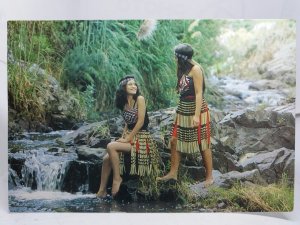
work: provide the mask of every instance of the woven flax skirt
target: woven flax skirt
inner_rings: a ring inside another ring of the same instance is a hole
[[[171,135],[177,138],[177,151],[185,153],[199,153],[200,149],[203,151],[211,147],[210,138],[211,134],[210,125],[210,115],[207,103],[203,98],[201,109],[200,118],[200,123],[198,127],[193,126],[193,118],[195,111],[196,106],[194,99],[181,99],[177,108],[175,116],[172,130]]]
[[[130,161],[131,165],[130,166],[130,175],[136,175],[143,176],[153,174],[156,176],[159,172],[158,168],[159,160],[159,155],[156,143],[152,138],[149,132],[142,130],[137,133],[133,139],[131,143],[132,147],[130,153],[131,160]],[[120,152],[120,173],[123,174],[125,170],[124,159],[124,154]],[[127,131],[127,134],[131,132]]]

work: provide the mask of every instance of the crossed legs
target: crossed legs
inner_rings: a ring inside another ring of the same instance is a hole
[[[100,185],[99,190],[97,193],[98,198],[99,197],[105,197],[107,194],[106,189],[109,176],[111,172],[112,169],[113,173],[112,195],[114,196],[118,193],[120,186],[122,182],[122,179],[120,175],[119,164],[119,152],[129,152],[132,146],[128,143],[123,143],[114,141],[114,142],[109,143],[107,146],[107,154],[104,156],[103,161],[101,175],[101,181]]]

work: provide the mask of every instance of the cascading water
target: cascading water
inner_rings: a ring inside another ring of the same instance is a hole
[[[34,190],[49,190],[47,191],[61,190],[62,183],[65,173],[65,171],[70,161],[70,156],[66,157],[58,157],[50,154],[46,154],[45,151],[37,150],[31,152],[33,157],[27,159],[22,169],[22,175],[25,185],[25,186],[29,187]]]
[[[11,140],[9,144],[10,149],[15,149],[16,153],[9,153],[10,157],[15,159],[20,158],[23,163],[17,160],[18,167],[22,166],[21,171],[21,179],[24,186],[32,189],[33,190],[46,190],[48,191],[61,190],[62,184],[66,170],[70,161],[77,158],[77,154],[73,152],[64,152],[64,149],[59,147],[55,141],[56,137],[60,137],[68,131],[62,131],[58,132],[54,132],[46,134],[32,133],[26,133],[12,142]],[[15,167],[14,161],[10,167]]]
[[[92,163],[78,158],[76,151],[62,148],[56,143],[55,138],[64,136],[66,132],[58,132],[57,134],[53,133],[48,134],[38,133],[25,133],[19,138],[9,141],[9,184],[9,208],[11,212],[183,212],[182,208],[173,202],[164,202],[160,201],[150,202],[134,202],[130,204],[122,202],[112,201],[104,201],[95,197],[95,191],[91,193],[91,183],[95,182],[98,189],[99,179],[95,177],[95,172],[100,173],[100,168],[92,169]]]
[[[276,106],[282,100],[286,98],[286,93],[281,90],[272,89],[268,89],[260,91],[250,89],[250,85],[254,82],[243,80],[235,79],[229,76],[219,77],[214,76],[210,76],[208,80],[214,86],[219,88],[219,90],[223,91],[223,98],[227,103],[222,110],[225,111],[229,111],[242,109],[246,107],[256,107],[260,104],[267,106]]]

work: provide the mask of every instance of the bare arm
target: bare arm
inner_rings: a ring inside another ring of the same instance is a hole
[[[138,114],[138,118],[137,122],[135,126],[128,136],[125,138],[130,141],[131,141],[138,131],[140,130],[144,123],[146,109],[145,100],[143,96],[138,96],[137,100]]]
[[[145,104],[145,100],[143,96],[139,96],[137,99],[138,115],[138,119],[136,124],[132,131],[130,132],[128,136],[118,139],[119,142],[122,142],[127,143],[132,141],[134,136],[135,136],[138,131],[140,130],[144,123],[146,108]],[[127,128],[127,123],[126,125],[126,130]]]
[[[203,89],[202,91],[203,83],[203,76],[201,68],[197,65],[196,64],[193,68],[193,72],[191,74],[193,78],[194,84],[195,93],[196,99],[196,107],[195,111],[194,120],[195,123],[199,123],[199,119],[201,110],[203,96],[202,95]],[[199,124],[194,124],[197,125]]]

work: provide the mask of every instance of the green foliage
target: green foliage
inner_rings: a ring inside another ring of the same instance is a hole
[[[83,50],[80,46],[78,47],[77,47],[66,55],[64,63],[65,76],[63,78],[64,84],[68,86],[71,85],[77,89],[82,92],[86,91],[87,87],[93,87],[95,74],[96,72],[93,67],[93,58],[85,52]]]
[[[58,36],[59,32],[59,22],[47,21],[8,21],[8,50],[12,53],[15,60],[26,63],[31,64],[33,63],[38,65],[42,68],[47,70],[50,73],[57,78],[59,78],[61,74],[62,70],[62,58],[65,57],[61,47],[63,44]]]
[[[190,43],[193,47],[195,51],[194,56],[194,60],[200,63],[207,72],[208,68],[213,65],[219,60],[217,56],[217,52],[220,51],[220,47],[216,39],[220,33],[220,29],[225,22],[221,20],[195,20],[193,21],[186,21],[185,27],[184,31],[180,31],[184,34],[180,42]]]
[[[43,83],[43,80],[35,74],[30,73],[26,67],[19,67],[15,65],[10,65],[9,63],[8,68],[8,90],[9,102],[10,106],[18,111],[27,118],[31,119],[35,118],[43,121],[45,118],[46,109],[43,103],[42,98],[47,90],[42,88],[39,84]]]
[[[258,212],[288,212],[293,210],[294,196],[293,187],[289,186],[287,179],[283,177],[281,181],[277,184],[271,184],[267,186],[254,185],[248,185],[246,186],[238,183],[234,185],[231,189],[217,188],[210,188],[209,194],[206,198],[201,200],[201,205],[207,208],[215,208],[220,202],[224,202],[227,206],[226,207],[226,211],[235,211]],[[200,203],[197,203],[193,206],[195,206]]]
[[[64,62],[65,67],[64,80],[65,85],[71,85],[83,92],[88,85],[95,84],[95,96],[96,100],[95,105],[96,110],[102,111],[108,109],[114,109],[113,101],[115,92],[119,79],[128,74],[134,74],[136,77],[141,89],[147,100],[148,105],[150,109],[157,109],[163,106],[168,105],[173,94],[174,80],[174,65],[172,49],[176,40],[169,29],[169,22],[162,22],[159,26],[159,32],[155,33],[148,41],[140,41],[135,37],[142,21],[78,21],[78,23],[70,23],[69,26],[74,27],[70,30],[76,30],[76,37],[69,40],[75,47],[69,51]],[[157,95],[157,90],[164,90],[164,94]],[[169,38],[164,37],[169,36]]]
[[[80,111],[85,112],[85,118],[95,120],[99,112],[108,112],[114,110],[114,96],[119,79],[127,74],[134,74],[141,90],[146,99],[148,110],[154,110],[176,105],[177,95],[175,91],[176,80],[174,55],[173,50],[174,46],[180,42],[189,42],[196,50],[195,59],[206,67],[212,64],[215,46],[214,39],[218,32],[219,26],[217,22],[209,21],[201,21],[193,32],[201,31],[204,35],[196,39],[188,29],[193,20],[169,20],[159,21],[152,35],[141,41],[137,37],[142,21],[136,20],[128,21],[124,20],[116,21],[104,20],[102,21],[9,21],[8,26],[8,47],[15,61],[24,63],[29,66],[34,63],[59,80],[66,91],[78,100]],[[9,71],[14,73],[15,69]],[[12,78],[11,82],[16,82]],[[10,86],[19,86],[15,84]]]

